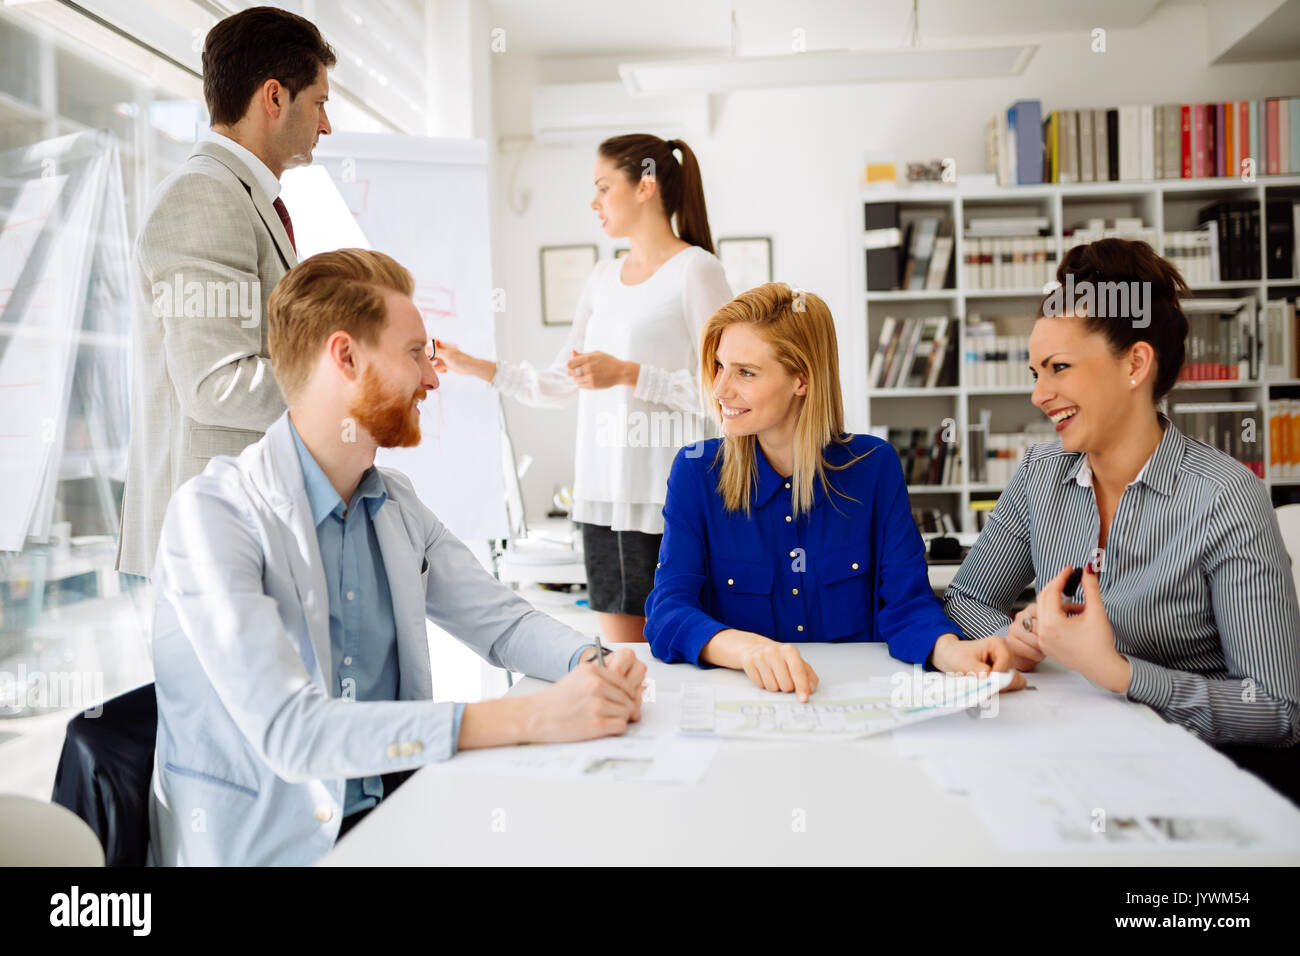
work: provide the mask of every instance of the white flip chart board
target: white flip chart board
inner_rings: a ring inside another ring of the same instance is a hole
[[[293,221],[299,259],[328,250],[351,247],[371,248],[389,254],[413,273],[416,281],[415,301],[431,337],[452,341],[470,354],[495,359],[487,191],[487,146],[483,140],[438,139],[384,134],[335,134],[321,139],[312,166],[285,172],[281,195]],[[378,464],[402,471],[411,479],[419,496],[460,539],[477,541],[508,536],[501,461],[499,403],[491,387],[477,378],[449,374],[440,376],[441,385],[421,406],[421,445],[413,448],[379,450]]]

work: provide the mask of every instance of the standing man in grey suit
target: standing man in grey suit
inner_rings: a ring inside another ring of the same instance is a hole
[[[254,7],[220,21],[208,32],[202,57],[204,93],[212,124],[185,163],[160,185],[140,229],[134,254],[138,298],[133,333],[132,425],[117,565],[119,571],[149,576],[167,504],[175,488],[200,472],[215,455],[235,455],[258,438],[285,411],[285,400],[270,368],[265,318],[267,300],[281,277],[297,263],[291,219],[279,193],[283,170],[309,163],[320,134],[332,131],[324,109],[329,90],[327,71],[337,59],[315,26],[303,18],[272,7]]]

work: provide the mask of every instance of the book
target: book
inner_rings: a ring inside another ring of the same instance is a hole
[[[1214,137],[1213,142],[1213,175],[1219,177],[1225,176],[1227,167],[1225,142],[1226,132],[1225,111],[1223,103],[1214,103],[1213,108]]]
[[[1250,118],[1249,101],[1237,101],[1238,118],[1236,126],[1238,145],[1237,157],[1233,176],[1242,176],[1245,160],[1252,155],[1251,141],[1252,137]]]
[[[1014,141],[1013,151],[1015,171],[1012,181],[1022,185],[1034,185],[1043,183],[1042,104],[1037,100],[1018,100],[1011,105],[1012,116],[1007,138]]]
[[[1261,315],[1265,357],[1264,378],[1273,381],[1300,378],[1300,364],[1297,360],[1297,349],[1300,338],[1297,328],[1296,300],[1275,299],[1266,301]]]
[[[1079,181],[1078,168],[1078,130],[1076,110],[1063,110],[1058,113],[1060,158],[1059,163],[1059,183],[1073,183]]]
[[[886,316],[882,321],[881,330],[876,349],[871,361],[868,376],[869,388],[879,388],[880,382],[889,346],[892,340],[897,322],[893,316]]]
[[[1193,148],[1192,178],[1204,178],[1207,174],[1206,119],[1206,104],[1194,104],[1192,108],[1192,130]]]
[[[1119,110],[1111,108],[1107,110],[1108,170],[1108,180],[1113,181],[1118,181],[1120,177],[1119,172],[1120,167],[1119,160],[1120,141],[1119,126]]]
[[[1266,277],[1270,279],[1282,279],[1291,278],[1294,261],[1294,203],[1286,200],[1269,200],[1266,204],[1265,212],[1267,225],[1265,235]]]
[[[1300,173],[1300,97],[1295,96],[1288,98],[1289,108],[1289,137],[1290,163],[1289,170],[1291,174]]]
[[[901,278],[902,233],[900,227],[900,208],[898,202],[864,203],[864,239],[866,262],[867,291],[888,291],[900,288]]]
[[[1220,175],[1229,176],[1235,175],[1236,163],[1236,145],[1234,137],[1236,114],[1233,103],[1224,103],[1223,107],[1224,129],[1223,137],[1224,147],[1224,157],[1223,170]]]
[[[1291,160],[1291,132],[1290,128],[1291,108],[1291,98],[1283,98],[1279,100],[1278,117],[1278,170],[1280,175],[1286,175],[1294,171]]]
[[[1171,417],[1175,425],[1188,436],[1211,446],[1238,460],[1261,479],[1266,475],[1261,441],[1244,441],[1247,420],[1256,421],[1259,417],[1259,405],[1254,402],[1220,402],[1216,403],[1176,403],[1171,406]],[[1270,441],[1270,459],[1274,449]]]
[[[1257,175],[1261,172],[1260,153],[1261,134],[1260,113],[1260,101],[1251,99],[1248,103],[1249,145],[1249,156],[1252,160]]]
[[[950,320],[945,316],[926,320],[927,326],[921,337],[929,336],[930,342],[927,352],[927,361],[918,378],[917,385],[929,388],[936,386],[946,358]]]
[[[1110,180],[1109,167],[1109,154],[1107,120],[1107,109],[1093,109],[1094,172],[1096,181],[1106,181]]]
[[[1277,98],[1269,98],[1265,101],[1266,113],[1266,121],[1264,127],[1267,145],[1266,152],[1266,174],[1276,176],[1279,172],[1279,153],[1278,148],[1279,122],[1278,106],[1279,102]]]
[[[912,368],[914,357],[919,343],[923,320],[919,319],[908,319],[904,336],[900,342],[898,359],[894,364],[891,376],[885,385],[889,388],[897,388],[904,387]]]
[[[947,287],[947,278],[954,245],[953,223],[950,218],[944,217],[939,224],[938,231],[934,241],[934,246],[927,273],[925,284],[925,289],[942,289]]]
[[[1146,182],[1156,178],[1155,169],[1155,149],[1156,143],[1154,119],[1154,108],[1149,104],[1145,104],[1138,107],[1139,163],[1138,177]]]
[[[913,232],[913,240],[904,272],[904,288],[910,290],[924,290],[929,261],[933,253],[934,244],[941,218],[937,216],[927,216],[918,220]]]
[[[1165,179],[1164,168],[1164,124],[1165,112],[1163,106],[1155,106],[1154,111],[1154,131],[1153,142],[1154,164],[1153,179]]]
[[[1134,181],[1141,178],[1141,170],[1142,154],[1140,140],[1141,124],[1140,107],[1130,105],[1119,107],[1120,140],[1119,163],[1119,180],[1124,181]]]
[[[1059,123],[1057,111],[1051,111],[1044,123],[1045,134],[1044,139],[1045,146],[1044,165],[1045,163],[1044,182],[1059,183]]]
[[[1095,150],[1093,139],[1094,110],[1089,109],[1077,111],[1079,178],[1080,182],[1091,182],[1096,181],[1095,166]]]
[[[899,352],[905,336],[910,332],[910,324],[916,320],[909,319],[896,323],[890,337],[883,363],[883,367],[877,388],[887,388],[900,361]]]

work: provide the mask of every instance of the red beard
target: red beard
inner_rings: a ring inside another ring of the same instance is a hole
[[[368,365],[362,376],[361,393],[349,408],[349,412],[359,425],[365,429],[379,447],[408,447],[418,445],[421,439],[421,435],[418,412],[412,416],[414,402],[425,397],[428,392],[422,388],[416,396],[410,397],[392,393],[386,390],[373,365]]]

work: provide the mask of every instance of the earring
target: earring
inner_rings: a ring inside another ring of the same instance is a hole
[[[1137,384],[1135,379],[1131,379],[1130,381],[1131,385],[1136,386],[1136,384]]]

